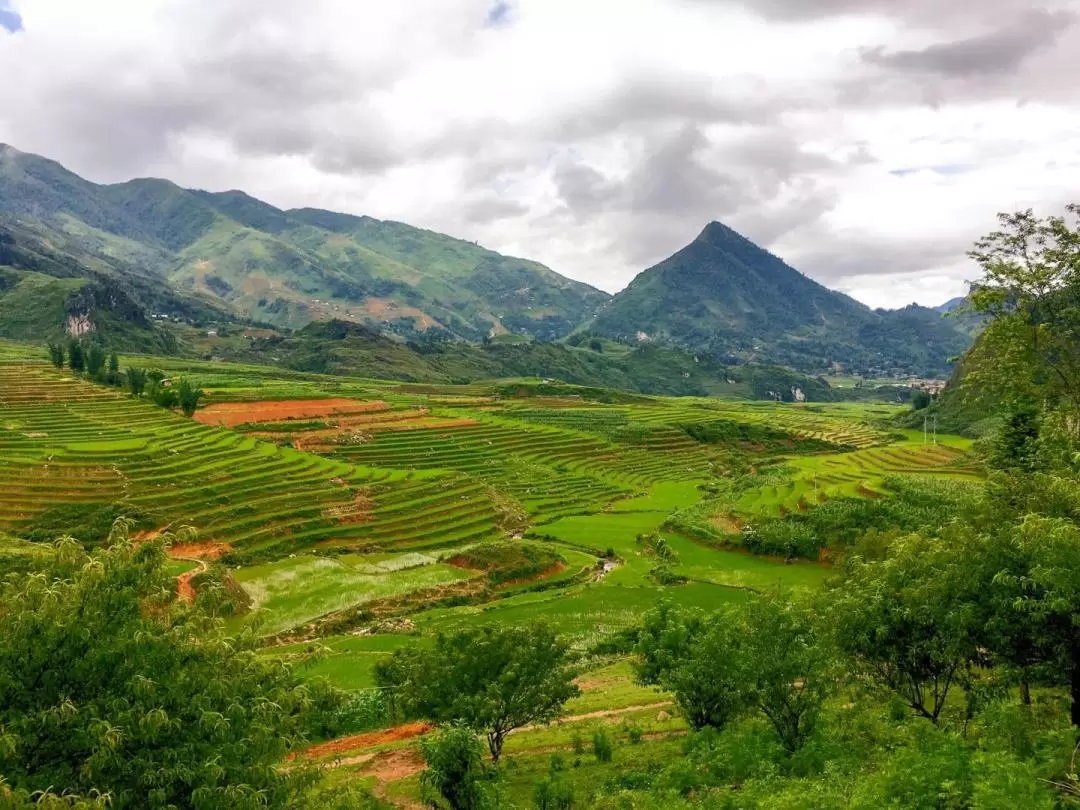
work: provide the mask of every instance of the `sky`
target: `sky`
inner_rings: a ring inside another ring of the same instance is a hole
[[[241,189],[281,207],[313,206],[401,221],[476,241],[499,252],[535,259],[566,275],[612,292],[692,240],[709,221],[718,220],[740,231],[811,277],[873,306],[934,305],[961,294],[979,273],[965,254],[974,239],[994,228],[996,212],[1029,208],[1056,214],[1080,194],[1080,0],[396,0],[214,0],[0,0],[0,142],[47,156],[98,183],[151,175],[210,190]]]

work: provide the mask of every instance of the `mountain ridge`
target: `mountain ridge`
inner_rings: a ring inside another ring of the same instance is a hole
[[[292,328],[334,316],[374,324],[410,337],[434,331],[476,341],[493,334],[515,333],[552,341],[567,334],[609,295],[527,259],[505,256],[468,241],[392,221],[311,209],[280,209],[237,189],[218,192],[184,188],[169,180],[141,177],[115,184],[93,184],[54,161],[3,145],[0,156],[0,216],[28,218],[66,237],[81,231],[95,233],[121,259],[136,258],[177,287],[215,299],[248,317]],[[137,242],[137,248],[118,240]]]
[[[220,192],[185,188],[167,179],[145,177],[103,185],[83,179],[55,161],[0,144],[0,226],[26,270],[64,277],[80,273],[101,283],[117,282],[130,290],[131,303],[146,315],[202,313],[216,318],[229,311],[242,320],[290,329],[334,319],[370,325],[406,340],[464,340],[477,343],[509,334],[549,342],[587,333],[633,345],[650,341],[705,355],[723,364],[756,363],[787,366],[805,373],[853,372],[869,376],[948,374],[952,358],[966,350],[973,336],[931,309],[914,305],[891,311],[875,311],[845,294],[826,288],[720,221],[708,222],[688,245],[640,274],[615,296],[563,276],[536,261],[499,254],[466,240],[390,220],[312,208],[281,209],[236,188]]]
[[[653,340],[705,352],[726,362],[775,362],[807,372],[844,371],[866,374],[947,374],[953,357],[968,348],[970,337],[931,309],[914,305],[891,311],[876,311],[846,295],[823,286],[723,223],[709,222],[694,240],[668,258],[640,273],[628,286],[603,305],[586,328],[602,336],[627,342]]]

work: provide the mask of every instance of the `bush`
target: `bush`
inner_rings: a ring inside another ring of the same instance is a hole
[[[594,755],[597,761],[601,763],[607,763],[612,761],[613,755],[613,746],[610,739],[604,730],[601,729],[594,732],[592,739],[592,746]]]

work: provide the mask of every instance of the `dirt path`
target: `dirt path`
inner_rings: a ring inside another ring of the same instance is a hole
[[[227,543],[205,542],[181,543],[174,544],[167,549],[167,553],[170,559],[187,561],[197,563],[197,568],[177,576],[177,595],[179,599],[190,602],[194,601],[196,594],[192,583],[192,579],[208,570],[208,560],[216,560],[231,549]]]
[[[372,732],[368,732],[335,739],[310,747],[297,755],[309,759],[314,759],[350,751],[354,751],[409,739],[421,736],[433,728],[432,724],[421,721]]]
[[[191,581],[195,577],[207,571],[208,565],[204,560],[178,557],[174,559],[182,559],[198,563],[196,568],[182,574],[177,577],[177,595],[179,599],[184,601],[193,602],[196,596],[196,593]]]

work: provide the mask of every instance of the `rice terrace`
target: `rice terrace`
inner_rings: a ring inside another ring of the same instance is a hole
[[[158,368],[166,377],[198,379],[205,396],[192,419],[48,365],[38,347],[0,343],[0,525],[12,553],[33,553],[25,541],[69,532],[89,544],[103,543],[116,517],[128,516],[135,539],[190,529],[169,551],[181,598],[193,599],[208,568],[221,571],[236,608],[226,622],[230,632],[256,635],[263,656],[301,662],[303,675],[358,695],[377,694],[375,668],[397,650],[428,646],[439,633],[544,621],[583,655],[628,631],[661,602],[708,610],[777,588],[793,593],[815,589],[830,575],[830,539],[808,523],[822,511],[881,509],[886,502],[943,502],[981,477],[966,439],[898,428],[894,418],[903,407],[878,403],[766,403],[705,398],[648,396],[523,379],[486,384],[411,384],[161,356],[121,356],[121,365]],[[517,765],[509,775],[511,790],[523,790],[544,772],[550,752],[605,728],[618,739],[647,737],[650,761],[671,757],[687,727],[666,692],[638,685],[625,654],[588,657],[562,721],[520,730],[505,742]],[[330,766],[333,781],[359,781],[393,804],[413,806],[423,762],[416,744],[432,726],[417,722],[397,730],[353,734],[318,745],[299,757]],[[915,530],[923,518],[916,508],[906,527]]]

